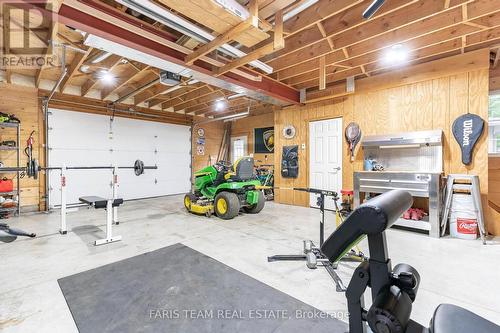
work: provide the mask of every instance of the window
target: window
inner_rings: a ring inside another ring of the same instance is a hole
[[[490,95],[489,100],[489,111],[488,120],[489,132],[488,137],[489,135],[489,154],[500,154],[500,93],[495,95]]]
[[[247,139],[246,135],[241,137],[235,137],[231,138],[231,158],[233,163],[238,159],[247,155]]]

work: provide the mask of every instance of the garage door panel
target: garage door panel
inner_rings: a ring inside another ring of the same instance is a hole
[[[51,109],[49,139],[49,162],[51,166],[59,166],[65,163],[69,166],[91,166],[104,165],[132,166],[136,159],[140,159],[147,165],[158,165],[158,170],[146,170],[142,176],[135,176],[132,169],[118,169],[119,185],[118,194],[126,200],[184,193],[190,191],[191,159],[190,127],[186,126],[160,123],[121,118],[115,118],[110,127],[110,119],[106,116]],[[80,171],[68,171],[67,180],[67,193],[68,203],[77,203],[80,196],[87,195],[96,195],[110,198],[112,194],[111,182],[113,173],[109,170],[82,170]],[[60,205],[60,182],[59,171],[52,171],[50,178],[50,203],[52,207]]]

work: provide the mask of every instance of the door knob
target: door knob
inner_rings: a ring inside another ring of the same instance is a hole
[[[333,170],[340,171],[341,169],[341,167],[335,167],[337,168],[333,168]]]

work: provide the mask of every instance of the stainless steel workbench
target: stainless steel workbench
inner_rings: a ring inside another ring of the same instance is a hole
[[[360,193],[383,193],[391,190],[398,189],[407,191],[415,197],[429,198],[429,213],[427,217],[420,221],[407,220],[400,218],[395,225],[427,231],[431,237],[440,238],[440,232],[441,192],[440,188],[441,180],[441,172],[435,172],[385,171],[381,172],[373,171],[362,171],[358,172],[354,172],[354,207],[360,206]]]

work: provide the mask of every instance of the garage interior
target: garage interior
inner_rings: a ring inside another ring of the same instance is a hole
[[[494,268],[500,254],[500,0],[15,0],[1,2],[0,125],[0,255],[4,266],[0,278],[0,332],[301,332],[500,332],[500,270]]]

